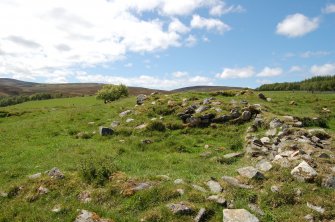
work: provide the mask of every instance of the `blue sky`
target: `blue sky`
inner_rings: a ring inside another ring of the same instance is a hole
[[[335,74],[335,1],[325,0],[283,0],[279,1],[259,0],[254,1],[190,0],[148,0],[144,1],[128,0],[71,0],[48,1],[36,0],[0,0],[0,77],[16,78],[22,80],[53,83],[68,82],[86,82],[123,83],[128,85],[164,89],[170,89],[195,85],[218,85],[256,87],[264,83],[300,80],[317,75]]]

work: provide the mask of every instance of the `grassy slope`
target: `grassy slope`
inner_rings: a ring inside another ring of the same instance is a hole
[[[151,132],[132,129],[137,125],[150,122],[150,118],[160,116],[152,112],[149,104],[138,109],[143,113],[129,115],[136,121],[126,124],[125,118],[121,119],[118,115],[121,111],[134,107],[135,98],[131,97],[106,105],[92,97],[75,98],[30,102],[2,109],[19,115],[0,119],[0,190],[7,191],[14,186],[23,186],[23,190],[14,198],[0,198],[0,221],[73,221],[77,213],[77,209],[86,209],[94,211],[104,217],[109,217],[119,221],[136,221],[146,216],[158,217],[162,216],[168,221],[191,221],[192,217],[176,217],[167,212],[165,204],[182,200],[189,202],[197,208],[205,206],[213,212],[212,221],[222,220],[221,208],[205,200],[206,195],[193,190],[187,185],[174,185],[173,180],[179,178],[200,185],[211,177],[219,178],[224,175],[237,176],[236,168],[249,165],[250,160],[245,157],[231,164],[221,164],[210,159],[234,151],[230,148],[239,147],[248,124],[239,126],[221,125],[217,128],[168,130],[164,132]],[[292,115],[302,117],[318,116],[322,107],[326,106],[335,112],[335,95],[280,92],[267,92],[266,95],[274,99],[271,103],[260,101],[256,95],[233,97],[216,97],[224,102],[223,109],[228,109],[231,99],[238,101],[245,99],[252,103],[261,103],[272,113],[278,115]],[[129,197],[124,197],[114,190],[112,181],[103,187],[96,187],[83,182],[79,175],[81,162],[92,157],[102,159],[106,157],[114,157],[120,170],[130,178],[140,181],[153,181],[159,183],[152,189],[141,191]],[[308,213],[305,202],[309,198],[314,201],[316,196],[309,194],[305,195],[303,201],[293,206],[284,206],[273,208],[269,205],[267,192],[273,184],[291,177],[285,172],[271,171],[268,176],[272,179],[260,184],[253,182],[257,189],[245,191],[228,187],[227,198],[235,199],[235,206],[246,208],[249,199],[256,195],[259,203],[266,213],[262,220],[267,221],[297,221]],[[99,125],[108,125],[114,120],[122,120],[115,136],[105,138],[95,135],[90,139],[76,139],[71,134],[78,131],[96,132]],[[45,171],[55,166],[59,167],[67,175],[64,180],[54,181],[45,176],[36,180],[27,180],[27,175]],[[317,197],[326,207],[332,204],[327,198],[335,198],[333,192],[317,187]],[[50,189],[49,193],[30,203],[27,199],[42,183]],[[93,194],[93,201],[87,204],[79,203],[77,196],[82,190],[91,190]],[[210,96],[205,93],[171,94],[175,101],[181,101],[185,97],[195,96],[200,99]],[[300,187],[307,192],[316,186],[311,184],[302,184],[292,181],[287,186]],[[213,155],[209,158],[203,158],[198,155],[207,151],[203,146],[208,143]],[[175,115],[164,116],[164,122],[181,123]],[[157,180],[156,176],[162,174],[170,176],[172,181],[164,182]],[[57,214],[50,211],[57,204],[61,204],[65,210]],[[179,197],[175,195],[175,188],[183,188],[187,191],[184,196]],[[141,139],[152,139],[155,143],[145,146],[140,144]],[[335,122],[333,117],[329,122],[331,134],[335,132]],[[296,100],[298,106],[288,106],[289,100]],[[162,99],[167,101],[167,97],[161,96]],[[95,125],[88,125],[92,120]]]

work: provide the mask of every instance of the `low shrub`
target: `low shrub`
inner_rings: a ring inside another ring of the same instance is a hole
[[[147,130],[151,131],[155,131],[164,132],[166,129],[166,127],[164,123],[160,121],[153,121],[149,123],[147,127]]]

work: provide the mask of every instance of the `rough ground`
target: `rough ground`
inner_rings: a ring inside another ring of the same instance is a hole
[[[158,94],[129,98],[106,105],[90,97],[31,102],[1,109],[0,128],[0,221],[223,221],[331,221],[335,219],[334,199],[335,175],[334,143],[335,129],[335,95],[282,92],[274,93],[265,93],[263,97],[252,91],[213,93],[184,93],[168,95]]]

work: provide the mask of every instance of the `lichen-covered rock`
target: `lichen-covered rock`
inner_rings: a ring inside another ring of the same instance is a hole
[[[246,167],[237,169],[237,171],[241,176],[246,177],[250,179],[264,179],[264,175],[257,170],[256,168],[249,166],[250,167]]]
[[[99,217],[96,213],[87,211],[86,210],[82,210],[78,216],[76,218],[74,222],[114,222],[111,220],[107,219],[103,219]]]
[[[142,105],[147,98],[147,96],[143,94],[141,94],[137,96],[137,101],[136,99],[137,105]]]
[[[305,161],[303,161],[291,171],[291,175],[296,179],[301,182],[306,182],[314,180],[314,179],[317,175],[317,172]]]
[[[193,209],[189,206],[181,202],[182,203],[175,203],[167,204],[166,206],[170,209],[173,214],[187,215],[192,213],[193,211]]]
[[[259,219],[248,211],[244,209],[224,209],[223,212],[223,222],[259,222]]]
[[[220,184],[221,183],[217,183],[219,182],[212,180],[210,180],[206,183],[208,187],[212,193],[218,193],[222,192],[223,189],[222,188]]]

